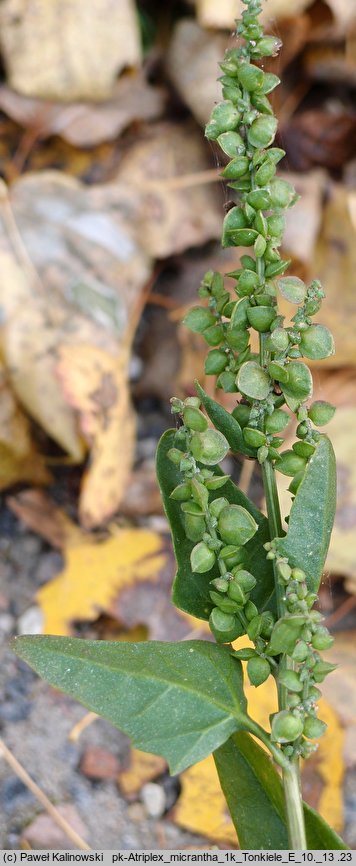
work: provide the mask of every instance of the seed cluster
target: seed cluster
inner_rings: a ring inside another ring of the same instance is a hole
[[[202,335],[210,348],[205,363],[205,374],[215,376],[217,389],[241,395],[231,414],[243,444],[242,452],[292,478],[289,489],[294,498],[320,438],[319,428],[332,419],[335,408],[322,400],[310,404],[313,388],[311,369],[300,359],[320,360],[334,353],[333,337],[327,328],[314,322],[325,294],[317,279],[307,286],[300,278],[283,275],[291,263],[279,254],[287,210],[298,198],[290,182],[276,175],[276,166],[286,153],[273,144],[278,125],[268,96],[279,83],[278,77],[254,64],[277,53],[281,43],[274,37],[265,35],[257,17],[261,9],[260,0],[242,0],[247,7],[236,29],[241,45],[227,51],[221,64],[223,100],[214,107],[205,131],[208,139],[215,142],[229,159],[222,173],[237,200],[224,219],[222,246],[252,248],[240,256],[240,267],[226,275],[236,283],[232,294],[226,287],[223,275],[209,270],[198,291],[203,304],[189,309],[184,322],[193,331]],[[281,539],[276,538],[265,544],[267,559],[273,560],[275,576],[282,600],[277,621],[271,610],[258,610],[250,596],[259,578],[247,569],[246,546],[258,531],[256,521],[246,509],[212,493],[225,485],[228,478],[215,469],[231,448],[222,431],[209,427],[199,396],[185,399],[172,398],[172,412],[180,419],[175,441],[167,456],[181,472],[181,481],[170,496],[180,504],[186,536],[193,544],[190,560],[192,572],[205,575],[215,569],[209,596],[213,606],[208,623],[217,641],[226,644],[247,633],[254,646],[231,652],[237,658],[246,662],[250,682],[257,687],[273,674],[279,688],[281,709],[272,719],[271,739],[289,756],[306,756],[317,747],[309,741],[321,735],[326,725],[317,718],[317,701],[320,694],[317,686],[335,666],[322,660],[318,651],[331,647],[333,640],[322,622],[322,615],[312,608],[318,596],[308,589],[308,577],[302,569],[291,566],[280,547]],[[291,449],[281,451],[291,412],[297,418],[296,440]],[[278,308],[278,295],[297,308],[288,325]],[[259,333],[259,354],[251,350],[251,329]]]

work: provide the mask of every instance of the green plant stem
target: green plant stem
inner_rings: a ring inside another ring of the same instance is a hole
[[[303,850],[307,850],[307,845],[304,820],[304,814],[300,783],[299,759],[291,760],[289,769],[283,769],[282,775],[285,798],[288,833],[290,849]]]
[[[294,758],[288,762],[288,768],[283,767],[282,777],[285,799],[289,844],[291,849],[302,850],[307,849],[302,796],[301,791],[299,758]],[[279,537],[283,534],[279,500],[274,467],[268,458],[262,465],[262,474],[270,533],[271,539]],[[275,565],[274,564],[275,586],[278,616],[282,617],[286,612],[286,607],[284,599],[284,590],[280,583]],[[266,365],[270,359],[266,344],[266,334],[260,334],[260,359],[261,365]],[[279,710],[285,709],[287,705],[287,689],[278,683],[278,673],[277,676]],[[282,670],[286,666],[287,658],[283,655],[278,670]]]

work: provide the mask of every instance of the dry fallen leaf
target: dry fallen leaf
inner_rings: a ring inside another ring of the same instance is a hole
[[[245,8],[241,0],[222,0],[218,3],[214,0],[196,0],[198,20],[201,25],[205,27],[212,27],[229,29],[233,26],[236,19],[240,17]],[[290,0],[266,0],[262,8],[261,19],[266,25],[271,24],[271,19],[290,15],[291,9]],[[293,14],[295,15],[302,12],[311,5],[312,0],[294,0],[293,5]],[[333,1],[337,4],[337,0]]]
[[[105,522],[115,511],[119,502],[124,498],[134,457],[136,424],[128,392],[127,374],[129,358],[126,350],[115,356],[92,346],[83,344],[79,346],[62,345],[58,349],[59,360],[56,369],[66,399],[78,414],[81,431],[90,449],[90,463],[82,482],[79,510],[81,523],[86,528],[91,528]]]
[[[215,103],[221,99],[221,87],[216,79],[219,72],[219,63],[228,45],[225,37],[205,32],[193,19],[183,19],[176,24],[167,57],[167,72],[183,101],[190,109],[198,122],[205,126]]]
[[[68,516],[62,509],[51,500],[47,493],[40,489],[31,488],[23,490],[16,494],[6,498],[6,504],[10,509],[25,525],[55,548],[62,550],[68,546],[83,542],[84,536],[82,531]]]
[[[129,766],[119,772],[117,779],[120,790],[125,797],[129,797],[134,794],[137,794],[146,783],[154,780],[166,770],[167,766],[166,761],[160,756],[143,752],[134,748],[130,748]]]
[[[292,208],[286,211],[286,228],[283,238],[283,252],[287,258],[293,258],[293,264],[304,266],[308,274],[311,264],[314,268],[314,249],[320,231],[322,216],[323,197],[325,192],[327,176],[325,171],[318,169],[304,175],[287,173],[280,173],[281,177],[293,184],[300,198]]]
[[[69,106],[23,95],[5,85],[0,86],[0,107],[10,117],[26,128],[32,129],[38,138],[42,139],[57,134],[74,146],[92,147],[100,143],[115,140],[125,128],[135,120],[151,120],[162,114],[165,98],[163,89],[149,85],[141,71],[134,75],[126,74],[121,76],[115,84],[112,94],[109,99],[100,103],[80,102],[72,102]]]
[[[342,575],[347,578],[346,587],[351,592],[356,593],[356,541],[355,534],[356,512],[356,472],[354,456],[354,431],[356,427],[356,389],[355,368],[351,368],[322,374],[318,370],[314,372],[314,390],[313,399],[325,400],[337,406],[336,414],[327,427],[323,428],[332,441],[336,455],[337,467],[338,495],[336,517],[325,569],[336,575]],[[291,498],[288,488],[291,479],[277,473],[278,486],[280,494],[282,516],[289,514]],[[285,442],[285,448],[290,448],[295,439],[292,429]]]
[[[191,767],[182,774],[180,778],[182,788],[172,816],[175,823],[187,830],[204,836],[216,843],[222,843],[233,848],[237,847],[237,836],[223,795],[212,755],[203,761]]]
[[[136,595],[140,595],[140,583],[149,581],[153,582],[158,581],[160,572],[164,568],[167,556],[163,549],[161,537],[154,532],[144,529],[129,528],[118,530],[116,534],[99,543],[88,541],[66,548],[66,567],[56,578],[41,588],[36,597],[44,616],[44,632],[51,634],[69,634],[73,621],[84,621],[96,619],[101,612],[109,610],[116,595],[129,587],[134,586]]]
[[[19,405],[9,384],[8,377],[0,361],[0,490],[4,490],[19,482],[25,482],[43,484],[48,484],[52,478],[46,468],[44,460],[37,451],[31,436],[30,424]]]
[[[15,393],[29,413],[74,460],[82,459],[86,441],[93,450],[91,463],[85,478],[80,511],[87,526],[98,525],[117,509],[126,482],[134,446],[134,427],[127,391],[127,372],[130,346],[141,304],[142,291],[150,273],[151,261],[139,246],[124,210],[126,195],[117,184],[90,188],[56,173],[26,176],[11,187],[12,212],[3,196],[0,257],[3,277],[0,292],[4,321],[1,337],[4,357]]]
[[[82,0],[52,0],[51,4],[43,0],[30,4],[25,0],[2,0],[0,11],[0,45],[10,86],[21,93],[42,98],[69,101],[77,99],[101,100],[107,98],[110,93],[118,72],[126,66],[138,66],[141,60],[140,38],[134,0],[123,0],[118,4],[112,4],[111,0],[91,0],[90,4]]]
[[[214,185],[206,183],[179,186],[185,174],[194,175],[210,167],[201,134],[191,121],[181,124],[160,124],[151,127],[145,138],[133,145],[121,161],[117,179],[120,184],[128,183],[131,196],[135,193],[137,197],[133,205],[135,223],[140,243],[148,255],[157,258],[164,258],[183,251],[187,248],[200,245],[221,235],[221,212]]]

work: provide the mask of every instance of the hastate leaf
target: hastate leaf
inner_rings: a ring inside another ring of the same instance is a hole
[[[214,757],[220,781],[239,840],[241,849],[252,850],[289,850],[288,835],[285,817],[284,795],[281,779],[267,754],[248,733],[241,731],[235,734],[214,753]],[[348,848],[343,841],[314,809],[304,803],[304,812],[308,850],[335,850]]]
[[[279,542],[279,549],[283,556],[287,556],[290,564],[294,567],[300,567],[306,572],[308,587],[313,592],[318,590],[329,546],[330,538],[336,510],[336,464],[334,452],[330,441],[326,435],[322,435],[313,454],[308,462],[303,479],[296,494],[290,513],[287,535]]]
[[[157,453],[157,475],[166,514],[170,524],[177,566],[177,571],[173,587],[173,602],[179,608],[201,619],[208,620],[213,606],[209,593],[209,584],[212,579],[220,576],[217,564],[209,573],[201,574],[192,572],[190,558],[195,542],[190,541],[186,536],[180,503],[169,497],[174,488],[182,482],[182,476],[178,469],[167,457],[168,450],[174,446],[175,430],[168,430],[163,435],[159,443]],[[210,501],[223,496],[231,503],[244,507],[252,516],[258,525],[258,529],[252,540],[244,548],[246,555],[244,567],[256,577],[257,583],[250,596],[252,601],[262,610],[267,608],[274,611],[274,580],[271,562],[267,561],[263,544],[270,538],[267,520],[248,498],[240,491],[232,481],[228,480],[222,488],[210,492]],[[214,471],[219,475],[223,475],[217,466]]]
[[[188,641],[180,643],[145,642],[133,643],[82,640],[74,638],[50,636],[20,636],[13,641],[12,647],[36,672],[54,687],[60,689],[109,721],[129,736],[137,748],[162,756],[168,761],[172,774],[177,773],[204,758],[217,748],[235,731],[249,726],[242,684],[241,663],[232,658],[228,649],[205,641]]]

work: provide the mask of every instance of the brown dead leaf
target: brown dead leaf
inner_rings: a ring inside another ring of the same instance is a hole
[[[286,228],[283,239],[283,250],[286,256],[293,259],[293,263],[304,266],[308,272],[313,261],[315,246],[320,230],[322,219],[322,208],[327,179],[326,172],[320,169],[304,175],[281,173],[279,175],[293,184],[300,198],[292,208],[286,212]]]
[[[62,550],[69,546],[83,541],[83,532],[75,525],[61,508],[55,504],[43,490],[33,488],[24,490],[17,494],[7,497],[6,504],[15,515],[28,527],[55,548]]]
[[[126,66],[138,66],[141,60],[140,38],[135,6],[132,0],[123,0],[118,4],[112,4],[111,0],[91,0],[90,4],[82,0],[52,0],[51,4],[43,0],[30,4],[25,0],[3,0],[0,11],[0,44],[9,83],[13,89],[29,96],[67,101],[79,99],[99,100],[108,98],[118,72]]]
[[[325,569],[335,575],[342,575],[347,578],[346,587],[351,592],[356,593],[356,541],[355,536],[356,514],[356,471],[354,458],[356,419],[356,381],[354,367],[347,370],[333,371],[323,375],[317,371],[314,375],[314,392],[313,399],[325,400],[337,406],[337,412],[325,429],[333,444],[336,453],[338,488],[338,496],[336,517]],[[283,517],[290,512],[291,497],[287,490],[291,479],[277,473]],[[285,448],[290,447],[295,438],[291,432],[286,439]]]
[[[164,568],[167,557],[164,551],[161,537],[150,530],[129,528],[119,530],[101,543],[96,543],[92,540],[84,540],[82,544],[76,544],[67,548],[65,569],[53,580],[40,589],[36,597],[44,616],[44,632],[51,634],[70,634],[71,624],[75,621],[95,620],[100,613],[109,610],[116,595],[134,585],[136,596],[140,595],[139,584],[148,581],[155,583],[159,578],[160,571]]]
[[[342,169],[346,161],[353,157],[355,150],[354,142],[356,130],[356,116],[353,110],[345,106],[340,102],[335,102],[331,102],[317,109],[309,109],[296,113],[288,123],[283,128],[283,145],[287,152],[290,166],[297,171],[308,171],[317,166],[324,167],[334,171]]]
[[[90,463],[82,483],[79,510],[82,525],[88,529],[104,523],[114,512],[125,495],[135,451],[135,417],[131,406],[128,389],[127,374],[129,359],[126,351],[116,356],[89,345],[63,345],[58,348],[59,360],[56,369],[66,400],[77,411],[81,431],[90,449]]]
[[[148,255],[158,258],[163,258],[188,248],[203,244],[208,240],[219,237],[221,232],[221,210],[219,206],[214,185],[205,184],[188,186],[181,189],[174,181],[188,172],[192,174],[203,172],[209,165],[200,133],[191,122],[181,124],[160,124],[153,127],[147,133],[146,138],[133,145],[122,160],[117,178],[120,184],[130,183],[131,193],[136,190],[137,200],[134,205],[137,231],[140,242]]]
[[[355,288],[356,258],[356,233],[350,217],[347,192],[342,185],[333,184],[323,214],[322,228],[315,249],[313,269],[322,283],[326,293],[320,316],[323,323],[328,326],[334,335],[337,353],[329,359],[332,367],[356,363],[355,335],[356,323]]]
[[[198,20],[201,25],[205,27],[212,27],[229,29],[233,26],[236,19],[240,17],[245,8],[241,0],[222,0],[218,3],[214,0],[196,0]],[[270,24],[271,19],[276,18],[282,18],[289,15],[291,11],[290,0],[266,0],[262,8],[261,19],[266,24]],[[301,13],[311,5],[312,0],[294,0],[293,5],[293,14]]]
[[[21,409],[11,389],[6,373],[0,361],[0,490],[6,489],[19,482],[25,482],[43,484],[48,484],[52,478],[46,468],[44,460],[37,451],[32,440],[29,421]]]
[[[23,127],[33,130],[37,138],[43,139],[56,134],[74,146],[92,147],[100,143],[115,140],[127,126],[135,120],[151,120],[159,116],[163,109],[165,98],[164,91],[148,84],[142,72],[133,75],[125,74],[115,83],[110,99],[100,103],[80,102],[72,102],[69,106],[19,94],[6,85],[0,86],[0,108]]]
[[[183,19],[176,24],[167,57],[167,72],[183,101],[189,107],[197,121],[204,126],[207,121],[214,105],[221,97],[221,86],[217,83],[218,65],[227,47],[225,37],[205,32],[193,19]],[[218,8],[215,2],[213,7]]]
[[[118,773],[117,781],[122,794],[127,797],[137,794],[146,783],[154,780],[166,770],[167,766],[166,761],[159,756],[143,752],[131,747],[129,762],[129,766]]]
[[[86,476],[80,510],[87,525],[100,524],[119,504],[134,445],[134,429],[126,388],[129,350],[141,302],[142,292],[150,272],[150,259],[139,247],[125,211],[126,194],[118,184],[89,188],[56,173],[25,176],[11,188],[12,213],[4,199],[0,255],[3,276],[0,293],[4,316],[2,335],[3,352],[15,393],[27,410],[56,442],[76,460],[80,460],[84,452],[84,434],[93,449],[92,461]],[[113,399],[108,390],[110,381],[116,395],[115,412],[110,415],[108,402]],[[97,395],[92,407],[92,418],[88,427],[88,402],[92,389]],[[108,428],[109,415],[115,419]],[[110,469],[110,484],[106,483]]]

